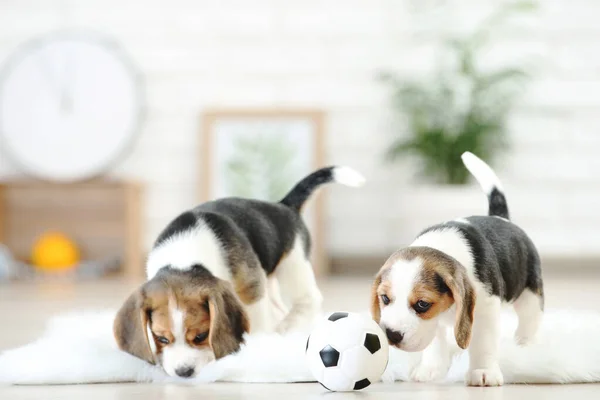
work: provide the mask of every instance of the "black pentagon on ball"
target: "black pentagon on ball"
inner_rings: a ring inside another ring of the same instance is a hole
[[[372,383],[367,379],[366,378],[356,382],[353,388],[353,390],[361,390],[369,386]]]
[[[381,349],[381,344],[378,335],[370,333],[367,333],[365,338],[364,345],[367,350],[372,354],[376,353],[377,351]]]
[[[340,319],[348,317],[348,313],[344,312],[336,312],[332,314],[331,314],[328,319],[330,321],[336,321]]]
[[[333,367],[337,366],[340,357],[340,353],[334,348],[328,345],[322,349],[319,353],[322,361],[325,367]]]

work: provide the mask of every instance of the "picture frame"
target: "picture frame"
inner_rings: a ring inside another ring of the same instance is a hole
[[[201,171],[200,200],[204,202],[218,198],[234,196],[252,198],[269,201],[279,201],[300,180],[317,169],[325,166],[324,137],[324,111],[305,109],[220,109],[207,111],[202,114],[201,133]],[[329,274],[329,261],[325,249],[324,220],[323,210],[324,202],[324,193],[319,190],[308,201],[302,213],[303,218],[310,232],[312,241],[311,261],[316,276],[323,276]]]

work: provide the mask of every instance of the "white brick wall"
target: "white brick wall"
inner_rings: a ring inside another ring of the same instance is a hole
[[[146,239],[148,246],[170,217],[195,203],[200,164],[198,158],[199,114],[211,107],[317,107],[327,111],[327,156],[330,163],[351,164],[369,176],[369,184],[359,195],[344,188],[329,187],[327,222],[328,247],[333,255],[376,254],[392,251],[414,234],[421,221],[411,220],[411,166],[408,162],[386,167],[380,158],[392,131],[391,114],[387,106],[386,90],[374,78],[378,70],[391,68],[407,74],[432,70],[435,53],[432,39],[441,31],[465,30],[489,10],[493,0],[434,1],[368,0],[235,0],[217,1],[195,0],[1,0],[0,5],[0,63],[22,42],[34,36],[65,27],[91,28],[114,36],[134,58],[146,78],[148,115],[136,147],[126,160],[113,168],[112,175],[133,177],[147,182]],[[511,121],[512,150],[497,166],[509,192],[513,215],[532,235],[547,256],[576,255],[600,256],[600,210],[600,73],[600,4],[593,0],[545,0],[535,17],[515,19],[485,61],[489,63],[527,56],[538,72]],[[15,167],[0,157],[0,177],[19,174]],[[436,207],[434,198],[421,207]],[[427,18],[422,12],[434,9]]]

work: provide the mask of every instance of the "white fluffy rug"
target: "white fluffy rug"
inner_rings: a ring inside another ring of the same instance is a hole
[[[202,370],[198,377],[188,380],[167,377],[161,370],[117,349],[112,336],[112,323],[114,312],[105,311],[63,315],[52,320],[41,338],[30,344],[0,354],[0,384],[64,384],[135,381],[140,382],[176,382],[194,383],[219,381],[240,382],[300,382],[313,380],[305,364],[304,352],[307,335],[298,333],[284,336],[274,334],[249,336],[245,347],[238,353],[211,364]],[[510,312],[503,315],[503,334],[500,363],[507,383],[567,383],[600,381],[600,313],[575,311],[547,311],[536,345],[518,347],[511,338],[517,321]],[[407,380],[414,358],[409,354],[393,349],[388,367],[383,377],[383,381]],[[455,358],[446,380],[450,382],[462,381],[468,364],[467,352],[463,352]]]

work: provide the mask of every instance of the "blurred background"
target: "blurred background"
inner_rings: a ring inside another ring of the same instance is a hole
[[[56,276],[99,277],[111,272],[141,279],[145,255],[160,232],[178,213],[210,198],[234,194],[277,200],[299,179],[320,165],[350,165],[365,175],[368,183],[361,189],[327,186],[312,203],[306,217],[315,237],[315,268],[320,275],[372,275],[392,251],[406,245],[427,224],[487,211],[486,199],[460,164],[460,154],[469,149],[491,163],[504,183],[513,219],[531,235],[549,268],[595,267],[599,256],[600,193],[600,73],[598,3],[592,0],[513,2],[485,0],[255,1],[0,0],[0,244],[0,280],[46,278]]]

